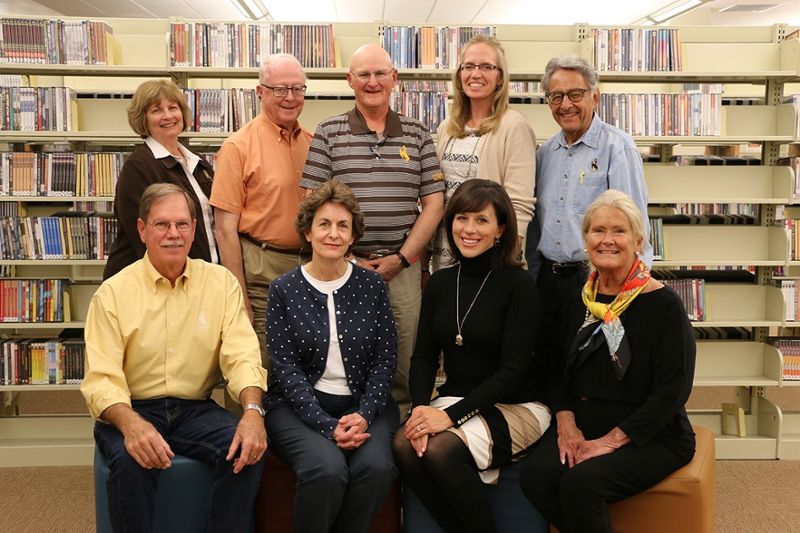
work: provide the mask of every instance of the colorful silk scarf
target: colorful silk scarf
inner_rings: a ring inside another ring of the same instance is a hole
[[[582,298],[587,308],[587,318],[583,328],[598,321],[602,321],[601,325],[594,329],[594,333],[602,329],[612,361],[616,363],[615,371],[619,379],[623,377],[629,363],[629,353],[626,353],[623,361],[618,354],[625,332],[620,316],[644,288],[652,276],[643,261],[639,260],[633,266],[615,300],[609,304],[600,303],[596,301],[597,292],[599,284],[599,272],[593,271],[582,290]],[[588,339],[581,349],[589,343]]]

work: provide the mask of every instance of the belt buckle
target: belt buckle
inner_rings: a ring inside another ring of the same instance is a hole
[[[551,268],[553,273],[557,275],[561,274],[562,265],[558,263],[552,263]]]
[[[371,253],[368,257],[370,260],[382,258],[388,255],[391,255],[391,251],[387,249],[383,249],[381,250],[375,250],[377,251]]]

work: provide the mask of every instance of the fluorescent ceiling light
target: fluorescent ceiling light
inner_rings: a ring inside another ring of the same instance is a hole
[[[245,16],[254,20],[272,20],[272,18],[267,10],[259,0],[231,0],[234,4]]]
[[[679,15],[687,12],[701,5],[711,2],[713,0],[677,0],[677,1],[640,19],[632,24],[635,25],[649,26],[665,22]]]

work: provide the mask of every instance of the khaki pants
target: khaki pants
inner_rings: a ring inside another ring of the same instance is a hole
[[[247,295],[254,315],[254,328],[258,337],[262,362],[263,367],[271,374],[272,365],[268,354],[265,333],[265,320],[267,300],[270,283],[278,277],[290,271],[301,263],[300,255],[289,255],[270,250],[265,250],[246,239],[240,238]],[[233,412],[237,412],[232,403],[226,388],[226,407]]]
[[[391,306],[394,314],[396,327],[398,335],[398,364],[395,380],[391,387],[391,392],[400,409],[400,420],[404,421],[411,405],[409,389],[409,380],[410,360],[414,350],[419,319],[422,295],[421,290],[421,272],[419,262],[415,263],[403,270],[387,284]]]

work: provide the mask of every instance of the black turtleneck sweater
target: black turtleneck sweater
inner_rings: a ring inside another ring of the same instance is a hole
[[[548,362],[534,354],[540,319],[540,303],[535,281],[524,269],[493,269],[461,329],[464,345],[458,346],[455,341],[458,331],[456,319],[456,288],[459,265],[436,271],[427,284],[423,297],[416,346],[411,360],[410,389],[413,406],[429,404],[441,351],[444,355],[444,369],[448,380],[438,389],[441,396],[464,397],[445,411],[457,427],[482,410],[497,403],[548,402],[545,388]],[[476,258],[463,260],[461,266],[458,322],[463,319],[491,267],[494,248]]]

